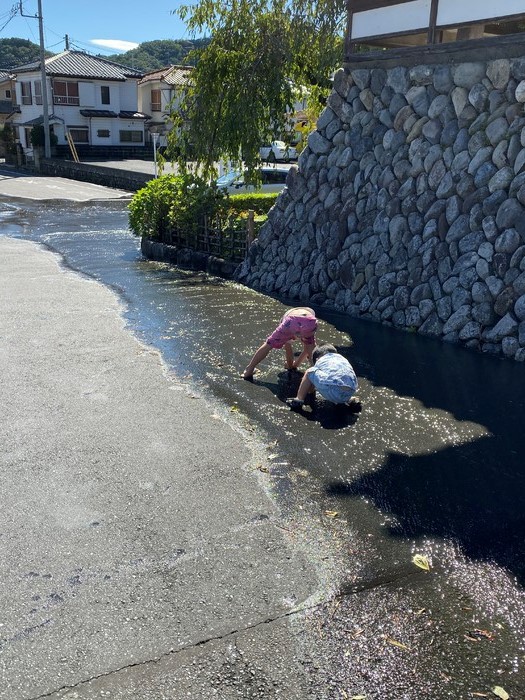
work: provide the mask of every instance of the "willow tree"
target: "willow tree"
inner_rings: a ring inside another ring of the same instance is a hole
[[[189,155],[200,164],[204,173],[209,174],[219,159],[238,160],[241,156],[251,172],[257,166],[260,145],[284,131],[287,114],[294,103],[296,86],[328,86],[330,74],[342,61],[342,40],[346,16],[344,0],[228,0],[201,0],[196,4],[182,7],[178,11],[193,36],[210,34],[210,43],[198,53],[190,85],[179,108],[172,116],[175,128],[171,132],[171,147],[182,162]]]

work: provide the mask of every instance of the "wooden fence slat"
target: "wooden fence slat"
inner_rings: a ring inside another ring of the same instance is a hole
[[[163,233],[162,241],[180,248],[189,248],[199,252],[203,252],[235,262],[242,262],[245,258],[248,247],[255,237],[254,224],[254,218],[250,211],[245,229],[240,229],[230,224],[221,225],[221,221],[215,221],[205,218],[194,234],[182,229],[175,225]]]

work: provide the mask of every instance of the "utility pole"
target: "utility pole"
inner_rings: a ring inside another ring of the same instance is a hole
[[[45,67],[45,59],[44,38],[43,25],[42,0],[38,0],[38,15],[25,15],[23,12],[22,0],[20,0],[20,15],[26,17],[35,18],[39,20],[40,61],[41,73],[42,96],[43,116],[44,139],[45,149],[45,157],[50,158],[51,154],[48,107],[47,81]]]

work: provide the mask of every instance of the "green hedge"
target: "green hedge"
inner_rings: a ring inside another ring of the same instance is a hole
[[[254,210],[256,214],[267,214],[270,209],[275,203],[279,193],[251,193],[249,194],[237,194],[229,196],[229,205],[232,210],[239,212],[251,210]]]
[[[198,176],[186,174],[184,175],[163,175],[150,181],[134,195],[128,207],[130,228],[135,235],[143,237],[162,238],[167,231],[176,227],[190,233],[195,232],[205,217],[218,216],[226,225],[244,226],[249,209],[256,212],[256,222],[260,225],[266,218],[267,213],[275,202],[278,195],[274,193],[253,193],[228,196]]]
[[[203,179],[191,174],[183,175],[164,175],[149,181],[146,186],[136,193],[128,206],[129,212],[129,227],[135,235],[147,237],[161,238],[166,231],[176,226],[191,232],[195,231],[206,215],[213,215],[221,207],[221,203],[225,198],[216,188],[212,187]]]

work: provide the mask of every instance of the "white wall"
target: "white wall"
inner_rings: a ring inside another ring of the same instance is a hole
[[[94,145],[120,145],[119,129],[136,130],[144,133],[144,123],[140,120],[123,121],[117,118],[111,119],[88,118],[80,114],[80,109],[94,109],[109,110],[118,113],[122,110],[138,111],[138,96],[137,81],[131,80],[124,82],[94,81],[79,81],[79,97],[80,105],[54,105],[51,92],[51,83],[49,79],[48,84],[48,96],[49,114],[63,120],[63,124],[54,124],[54,130],[59,140],[59,144],[66,144],[65,129],[70,126],[84,126],[89,128],[90,143]],[[43,113],[43,106],[35,104],[34,82],[41,79],[39,73],[21,74],[15,83],[16,98],[22,112],[13,118],[13,124],[18,125],[40,117]],[[21,81],[31,82],[32,98],[32,105],[22,105],[21,92]],[[101,85],[108,85],[110,89],[110,105],[103,105],[101,101]],[[100,129],[110,129],[110,137],[98,137],[96,132]]]
[[[426,29],[429,25],[431,0],[414,0],[405,3],[353,13],[351,39],[355,40],[363,37],[380,36]],[[492,0],[438,0],[437,26],[458,25],[473,22],[486,20],[496,17],[505,17],[525,13],[525,0],[504,0],[497,3]]]
[[[525,0],[505,0],[498,2],[491,0],[439,0],[437,20],[437,25],[453,25],[480,20],[486,20],[495,17],[503,17],[510,16],[514,14],[525,13]]]
[[[79,81],[78,85],[79,89],[79,100],[81,108],[95,108],[96,104],[95,93],[95,86],[93,82],[85,82]]]
[[[124,83],[119,83],[119,95],[120,105],[119,110],[132,111],[138,111],[138,90],[137,81],[132,80],[128,80]]]
[[[364,37],[412,31],[429,27],[431,0],[414,0],[410,2],[387,7],[373,9],[353,14],[352,23],[352,39],[357,39]]]
[[[116,136],[115,135],[117,131],[116,126],[115,126],[118,120],[114,119],[107,119],[91,118],[90,137],[90,144],[105,146],[114,145]],[[106,129],[110,132],[110,137],[98,137],[96,131]]]

